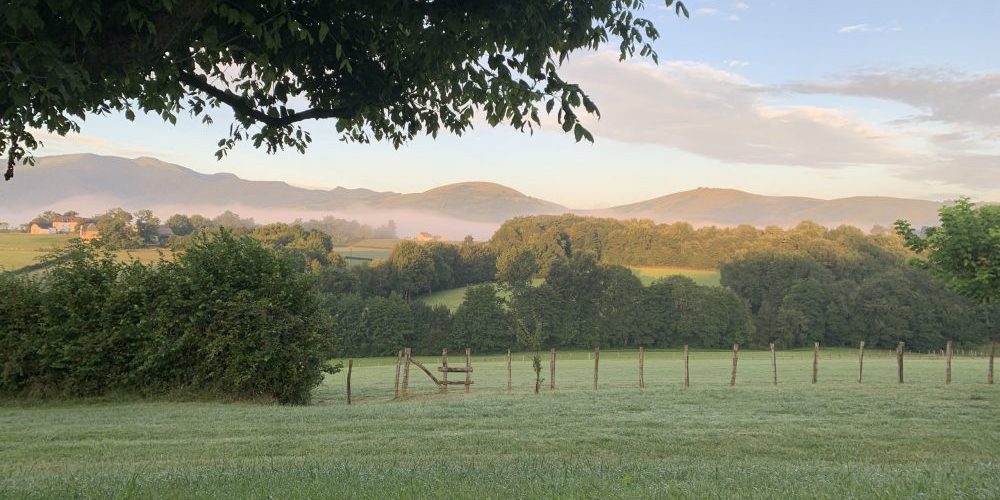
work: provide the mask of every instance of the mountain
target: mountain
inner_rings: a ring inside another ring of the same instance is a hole
[[[379,224],[391,218],[399,224],[402,236],[428,230],[456,240],[469,233],[481,239],[489,236],[504,220],[520,215],[573,213],[618,218],[648,218],[662,223],[684,221],[697,225],[733,226],[738,224],[792,226],[805,219],[827,226],[850,224],[866,230],[874,225],[890,226],[896,219],[906,218],[918,226],[936,224],[939,202],[882,197],[858,197],[829,200],[801,197],[758,195],[730,189],[701,188],[631,204],[597,210],[571,210],[561,205],[532,197],[505,186],[484,182],[469,182],[446,185],[420,193],[398,193],[338,187],[330,190],[298,188],[283,182],[243,180],[232,174],[202,174],[181,166],[146,157],[133,159],[85,154],[41,157],[36,166],[19,168],[13,181],[0,184],[0,220],[15,223],[26,221],[44,210],[75,210],[84,214],[100,213],[114,206],[134,210],[149,208],[164,218],[173,213],[198,213],[211,216],[228,209],[263,222],[334,215]]]
[[[228,209],[265,221],[279,219],[289,220],[299,217],[319,217],[332,213],[358,219],[391,218],[401,218],[416,213],[434,220],[434,224],[421,229],[440,231],[440,227],[448,227],[447,219],[489,224],[494,229],[503,221],[518,215],[562,213],[569,211],[566,207],[528,196],[510,188],[493,183],[473,182],[443,186],[421,193],[406,194],[339,187],[329,190],[298,188],[283,182],[243,180],[230,173],[202,174],[181,166],[146,157],[133,159],[85,154],[40,157],[36,166],[19,168],[13,181],[0,185],[0,220],[24,221],[45,210],[75,210],[85,214],[102,212],[111,207],[121,207],[131,210],[149,208],[162,215],[178,212],[213,215]]]
[[[910,220],[917,227],[935,224],[941,203],[923,200],[882,197],[855,197],[827,200],[803,197],[758,195],[731,189],[700,188],[664,196],[641,202],[589,212],[593,215],[616,218],[648,218],[663,223],[683,221],[696,225],[712,225],[729,226],[748,224],[760,227],[771,225],[786,227],[808,220],[830,227],[846,224],[868,229],[875,225],[889,226],[899,218]]]

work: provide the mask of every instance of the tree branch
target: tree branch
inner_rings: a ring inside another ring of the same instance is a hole
[[[221,89],[209,84],[205,78],[191,73],[184,72],[180,73],[180,82],[193,89],[204,93],[229,106],[239,114],[242,114],[268,126],[280,128],[297,122],[310,119],[347,118],[351,116],[349,110],[345,108],[311,108],[302,112],[291,114],[284,117],[272,116],[258,109],[251,100],[225,89]]]

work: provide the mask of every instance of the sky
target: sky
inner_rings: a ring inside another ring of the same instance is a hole
[[[419,138],[397,150],[386,144],[358,145],[339,142],[332,120],[309,123],[314,142],[305,155],[290,151],[269,155],[244,143],[221,162],[213,157],[217,141],[226,136],[229,121],[216,111],[214,126],[182,117],[174,127],[155,117],[140,117],[133,123],[118,115],[87,118],[80,134],[63,138],[40,134],[46,145],[37,155],[85,152],[131,157],[152,156],[206,173],[231,172],[245,179],[284,181],[297,186],[319,188],[345,187],[414,193],[452,182],[491,181],[573,208],[605,208],[699,187],[733,188],[761,194],[829,198],[878,195],[946,201],[964,195],[977,200],[1000,201],[1000,4],[997,0],[932,1],[916,0],[873,0],[862,2],[823,0],[686,0],[691,19],[678,18],[655,0],[641,14],[655,21],[662,37],[655,44],[660,64],[638,58],[622,63],[612,49],[578,53],[561,68],[565,78],[580,84],[599,106],[602,118],[587,122],[597,142],[578,143],[551,123],[531,135],[483,124],[462,137]]]

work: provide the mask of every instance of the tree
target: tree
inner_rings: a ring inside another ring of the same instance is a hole
[[[165,221],[167,225],[176,236],[187,236],[194,232],[195,228],[191,220],[188,216],[181,214],[175,214]]]
[[[254,227],[256,222],[251,218],[243,219],[237,214],[227,209],[225,212],[215,217],[212,221],[212,227],[224,227],[230,229],[238,229],[236,228],[250,229]]]
[[[452,334],[450,340],[454,347],[470,347],[481,352],[497,352],[512,347],[514,336],[509,317],[502,300],[498,297],[496,288],[492,283],[467,287],[464,300],[454,314]],[[460,343],[465,345],[453,345]]]
[[[926,268],[953,290],[987,306],[987,329],[990,325],[991,319],[988,313],[994,304],[1000,303],[1000,206],[990,205],[975,206],[969,199],[963,197],[952,205],[941,208],[939,212],[941,225],[937,227],[926,228],[923,235],[918,234],[907,220],[898,220],[895,224],[896,233],[904,238],[907,247],[925,256],[925,260],[914,262]]]
[[[160,220],[149,210],[141,210],[135,213],[135,223],[137,235],[141,239],[143,244],[148,245],[158,244]]]
[[[431,290],[434,278],[434,261],[429,250],[423,245],[410,241],[403,241],[394,248],[387,259],[398,289],[408,301],[412,295]]]
[[[128,249],[137,248],[141,246],[142,241],[137,234],[135,226],[133,224],[133,215],[130,213],[120,208],[115,208],[108,211],[104,214],[96,217],[96,224],[102,243],[111,248],[122,249]]]
[[[434,136],[445,130],[459,135],[471,127],[477,114],[493,127],[503,123],[522,131],[540,124],[540,107],[556,113],[564,131],[573,132],[577,140],[593,138],[579,122],[578,112],[597,114],[597,107],[582,89],[559,75],[560,64],[573,52],[596,49],[612,38],[620,39],[621,58],[637,54],[657,59],[650,43],[660,35],[652,22],[633,13],[644,6],[642,0],[593,0],[461,2],[413,2],[401,0],[257,0],[200,0],[179,4],[171,0],[121,2],[117,0],[21,1],[0,9],[0,73],[0,155],[8,156],[7,181],[13,176],[15,164],[39,146],[32,129],[42,129],[62,135],[79,131],[78,118],[117,111],[133,120],[136,111],[157,115],[173,124],[182,111],[210,121],[209,109],[225,106],[235,115],[229,136],[219,141],[219,158],[244,139],[271,152],[286,148],[303,151],[312,139],[299,125],[303,120],[335,119],[337,132],[348,141],[386,140],[397,146],[422,133]],[[679,13],[688,14],[681,2],[666,0]]]

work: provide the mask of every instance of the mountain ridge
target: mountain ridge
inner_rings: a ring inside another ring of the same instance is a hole
[[[21,168],[13,181],[0,186],[0,217],[11,223],[49,209],[82,210],[89,207],[61,207],[71,201],[91,203],[97,212],[116,206],[132,210],[142,208],[177,207],[176,211],[236,208],[277,216],[293,210],[305,213],[335,213],[349,216],[353,213],[417,213],[445,220],[465,221],[479,224],[481,228],[496,226],[513,216],[573,214],[629,219],[651,219],[659,223],[684,221],[696,225],[734,226],[738,224],[792,226],[805,219],[831,227],[847,223],[866,229],[876,225],[890,226],[898,218],[906,218],[918,226],[936,224],[940,202],[879,196],[858,196],[828,200],[798,196],[767,196],[729,188],[699,188],[603,209],[577,210],[526,194],[502,184],[482,181],[461,182],[440,186],[417,193],[400,193],[359,188],[320,189],[296,187],[282,181],[250,181],[231,173],[206,174],[150,157],[127,158],[86,154],[40,157],[35,167]]]

